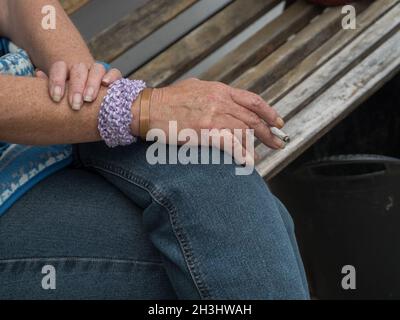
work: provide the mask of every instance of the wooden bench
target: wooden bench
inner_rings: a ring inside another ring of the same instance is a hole
[[[256,92],[277,109],[286,121],[285,131],[290,134],[292,140],[284,150],[274,151],[258,143],[256,149],[262,157],[256,166],[259,173],[267,179],[273,177],[373,93],[400,69],[400,0],[361,1],[353,4],[357,13],[357,29],[346,30],[342,28],[343,14],[340,7],[325,9],[302,0],[296,1],[285,9],[271,21],[262,22],[269,13],[283,7],[283,1],[277,0],[198,0],[149,0],[145,5],[123,17],[88,41],[90,47],[96,59],[107,61],[122,69],[128,77],[144,79],[152,86],[162,86],[173,82],[187,75],[195,75],[204,80],[219,81]],[[75,12],[92,0],[63,0],[63,4],[69,13]],[[258,29],[239,44],[234,41],[256,24]],[[212,65],[204,63],[214,59]]]
[[[63,5],[64,9],[68,14],[72,14],[88,2],[90,0],[60,0],[61,4]]]

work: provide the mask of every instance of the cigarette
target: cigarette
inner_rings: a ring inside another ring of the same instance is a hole
[[[283,141],[283,142],[288,143],[290,142],[290,136],[281,130],[275,127],[271,127],[270,129],[273,135],[274,135]]]

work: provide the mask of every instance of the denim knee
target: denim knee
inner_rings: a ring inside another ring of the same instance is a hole
[[[249,175],[236,175],[235,170],[236,166],[232,164],[208,165],[196,165],[173,165],[165,166],[168,173],[165,177],[156,182],[157,187],[165,192],[166,195],[178,201],[183,202],[193,209],[204,206],[214,203],[222,203],[227,207],[236,208],[244,212],[245,208],[239,205],[244,201],[257,203],[261,199],[270,204],[263,209],[277,210],[276,201],[265,182],[256,171]]]
[[[248,176],[236,176],[234,165],[191,165],[187,166],[166,166],[169,173],[169,179],[160,179],[157,183],[157,189],[163,191],[167,203],[170,207],[170,220],[181,245],[188,266],[202,297],[221,298],[243,297],[252,298],[302,298],[306,296],[302,279],[302,269],[293,246],[292,233],[293,226],[272,194],[263,180],[256,172]],[[248,289],[240,294],[231,292],[222,284],[232,282]],[[252,278],[247,278],[250,273]]]
[[[80,157],[83,164],[96,170],[142,207],[144,223],[153,244],[162,252],[169,275],[180,296],[192,297],[199,295],[204,298],[301,298],[305,296],[299,261],[293,248],[293,235],[288,233],[282,213],[275,198],[271,193],[263,179],[255,172],[247,176],[236,175],[236,166],[232,164],[209,165],[201,164],[162,164],[150,165],[146,158],[147,145],[139,143],[126,148],[117,148],[110,151],[100,144],[92,144],[81,147]]]

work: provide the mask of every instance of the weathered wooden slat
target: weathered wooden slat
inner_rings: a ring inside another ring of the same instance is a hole
[[[233,86],[260,93],[285,74],[317,48],[319,47],[340,30],[341,26],[341,17],[342,19],[341,7],[336,7],[327,9],[320,15],[315,18],[312,22],[287,42],[258,64],[249,69],[241,76],[232,83]],[[354,4],[359,12],[369,4],[362,2]]]
[[[199,0],[152,0],[125,17],[96,36],[89,42],[89,46],[96,59],[109,62],[121,55],[125,51],[133,46],[188,8]]]
[[[272,105],[273,105],[303,80],[305,79],[313,72],[341,50],[345,46],[354,39],[381,16],[396,4],[399,3],[400,0],[381,0],[373,3],[363,12],[357,16],[357,28],[353,30],[341,30],[322,46],[316,50],[300,63],[262,93],[261,96]]]
[[[275,175],[323,135],[361,103],[371,95],[389,79],[397,73],[400,69],[400,34],[398,31],[380,47],[315,100],[287,123],[285,130],[291,135],[292,140],[284,150],[273,151],[262,145],[258,146],[256,150],[264,156],[262,160],[257,164],[257,171],[268,180]]]
[[[81,7],[89,2],[89,0],[60,0],[61,3],[65,11],[69,14],[71,14],[81,8]]]
[[[134,73],[130,78],[136,78],[145,79],[152,86],[157,86],[170,83],[175,80],[186,71],[221,45],[233,36],[238,33],[269,10],[281,0],[237,0],[231,4],[180,40]]]
[[[124,76],[128,76],[154,58],[159,54],[181,39],[208,19],[224,8],[234,0],[202,0],[198,1],[189,8],[155,31],[153,33],[125,52],[116,59],[112,61],[113,66],[119,69],[123,72]]]
[[[393,33],[400,31],[400,2],[388,12],[380,19],[374,23],[322,66],[275,104],[276,109],[283,119],[289,119],[300,110],[304,108],[322,92],[332,85],[344,74],[373,51]]]
[[[312,18],[322,11],[321,7],[313,5],[303,0],[296,2],[270,23],[266,25],[250,38],[232,52],[228,54],[221,60],[200,76],[201,79],[206,80],[221,81],[226,83],[230,83],[244,71],[250,67],[258,63],[282,44],[292,35],[296,33],[309,23]]]

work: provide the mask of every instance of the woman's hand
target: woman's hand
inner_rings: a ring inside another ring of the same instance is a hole
[[[236,89],[222,83],[203,81],[196,79],[189,79],[177,83],[171,86],[154,90],[151,103],[150,122],[150,129],[154,128],[161,129],[168,135],[169,121],[177,120],[178,131],[187,128],[194,129],[200,138],[201,129],[228,129],[232,132],[236,129],[254,129],[254,135],[264,144],[274,149],[284,148],[284,143],[270,132],[270,127],[282,128],[284,123],[275,110],[271,107],[258,95],[245,90]],[[243,148],[242,153],[247,156],[245,138],[240,142]],[[234,135],[231,135],[235,147],[238,142]],[[223,148],[223,140],[220,144]]]
[[[84,102],[92,102],[97,98],[101,85],[108,86],[123,76],[120,71],[116,69],[112,69],[107,72],[105,67],[100,63],[94,63],[90,65],[83,63],[74,64],[69,69],[65,61],[60,61],[53,64],[50,69],[48,77],[43,71],[37,71],[36,73],[37,77],[48,79],[49,82],[48,87],[50,96],[54,102],[60,102],[67,91],[68,93],[68,101],[73,110],[80,110]],[[66,87],[67,79],[68,81],[68,91]]]

